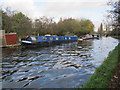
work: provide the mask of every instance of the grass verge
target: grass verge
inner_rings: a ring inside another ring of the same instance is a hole
[[[116,46],[114,50],[110,53],[105,61],[97,68],[96,69],[95,73],[91,76],[91,77],[83,86],[83,88],[108,88],[108,83],[109,85],[110,80],[113,75],[115,71],[116,66],[118,62],[118,59],[120,55],[120,53],[117,52],[120,51],[120,44],[117,45],[119,46]]]
[[[117,39],[120,39],[120,36],[110,36]]]

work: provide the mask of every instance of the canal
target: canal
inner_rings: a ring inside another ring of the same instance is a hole
[[[80,86],[86,82],[94,72],[97,66],[101,65],[101,64],[108,55],[110,51],[111,51],[118,45],[119,41],[116,39],[109,37],[103,37],[98,40],[99,39],[81,41],[69,43],[65,43],[60,45],[55,45],[55,46],[30,49],[24,49],[20,47],[7,48],[3,48],[2,55],[2,63],[0,63],[2,66],[2,87],[5,88],[73,88],[79,86]]]

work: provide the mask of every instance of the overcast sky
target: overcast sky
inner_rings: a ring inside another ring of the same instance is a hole
[[[41,17],[41,16],[54,17],[54,20],[57,22],[60,18],[61,16],[64,20],[64,18],[68,18],[70,17],[78,19],[83,18],[90,19],[93,23],[95,25],[95,29],[96,31],[98,27],[101,22],[105,19],[105,15],[107,15],[107,10],[110,8],[106,5],[109,0],[3,0],[0,2],[0,6],[2,6],[2,8],[8,7],[12,10],[15,10],[19,12],[22,12],[30,18],[33,19]]]

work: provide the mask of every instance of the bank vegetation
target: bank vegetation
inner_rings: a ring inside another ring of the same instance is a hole
[[[112,77],[115,72],[115,67],[116,69],[117,64],[119,61],[120,55],[119,50],[120,52],[120,43],[117,47],[116,45],[116,48],[111,52],[110,53],[106,60],[97,68],[95,72],[90,78],[83,86],[83,88],[108,88],[109,87],[109,83]]]
[[[1,13],[2,11],[2,30],[5,30],[7,34],[8,33],[12,32],[17,33],[18,36],[21,37],[29,35],[41,35],[50,34],[54,35],[52,34],[59,35],[76,35],[78,36],[90,33],[93,33],[94,31],[94,26],[92,22],[88,19],[80,19],[68,18],[64,19],[60,18],[58,22],[56,22],[55,23],[54,18],[43,16],[34,20],[31,19],[21,12],[15,12],[8,9],[7,8],[4,12],[2,9]]]

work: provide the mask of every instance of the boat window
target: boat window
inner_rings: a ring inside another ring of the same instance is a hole
[[[58,40],[58,38],[55,39]]]
[[[31,37],[32,42],[33,41],[36,41],[36,37]]]
[[[47,38],[45,37],[43,37],[43,40],[47,40]]]
[[[51,38],[50,36],[50,40],[53,40],[52,36]]]

